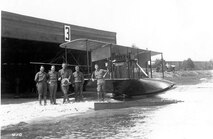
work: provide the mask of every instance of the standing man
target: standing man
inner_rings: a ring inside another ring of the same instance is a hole
[[[72,84],[69,82],[72,82],[72,71],[68,69],[67,70],[67,66],[66,63],[62,63],[62,68],[63,69],[59,70],[59,79],[57,80],[61,81],[61,89],[64,95],[63,102],[64,103],[65,103],[67,99],[68,104],[70,102],[68,96],[69,85]]]
[[[75,69],[76,70],[73,74],[74,80],[74,85],[73,83],[75,90],[75,101],[78,102],[83,100],[82,92],[84,81],[84,77],[83,73],[79,71],[79,66],[76,66]]]
[[[56,99],[57,85],[58,76],[58,72],[55,71],[55,66],[53,66],[55,65],[51,66],[51,71],[49,71],[48,76],[49,89],[50,95],[50,103],[52,104],[56,104]]]
[[[36,73],[34,81],[36,82],[37,90],[38,90],[39,104],[42,105],[42,101],[41,98],[43,94],[44,101],[44,105],[46,105],[46,101],[47,89],[47,75],[44,71],[44,67],[42,65],[40,68],[40,71]]]
[[[97,91],[98,101],[99,101],[101,97],[102,101],[104,101],[105,97],[105,79],[104,79],[106,75],[108,72],[108,70],[100,69],[99,68],[99,67],[96,63],[95,65],[95,71],[93,73],[91,79],[92,77],[92,81],[95,81],[93,80],[97,79]]]

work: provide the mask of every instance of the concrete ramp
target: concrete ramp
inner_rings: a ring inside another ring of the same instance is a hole
[[[182,101],[174,100],[170,100],[159,98],[147,98],[145,99],[136,100],[126,101],[118,101],[114,100],[116,101],[102,102],[98,102],[94,103],[94,108],[95,110],[112,109],[128,108],[131,107],[140,107],[155,106],[159,106],[164,105],[171,104],[179,102],[180,102]]]

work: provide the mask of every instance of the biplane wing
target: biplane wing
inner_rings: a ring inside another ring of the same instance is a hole
[[[63,48],[68,49],[72,49],[84,51],[91,52],[91,60],[92,62],[104,59],[111,57],[110,49],[112,45],[111,43],[95,40],[87,39],[75,39],[77,40],[72,40],[72,41],[61,44],[60,47]]]
[[[138,48],[129,47],[115,44],[112,43],[95,40],[89,39],[76,39],[69,42],[64,43],[60,45],[61,48],[70,49],[80,50],[83,51],[87,51],[91,52],[91,58],[92,62],[104,59],[109,58],[113,56],[120,56],[129,55],[130,57],[135,59],[140,57],[140,55],[144,55],[145,52],[151,56],[157,55],[162,53],[159,52],[151,51]],[[143,58],[144,60],[144,57]]]
[[[95,49],[103,47],[109,44],[111,44],[106,42],[96,40],[86,39],[76,39],[69,42],[63,43],[60,46],[61,48],[72,49],[85,51],[89,50],[88,51],[96,50]]]

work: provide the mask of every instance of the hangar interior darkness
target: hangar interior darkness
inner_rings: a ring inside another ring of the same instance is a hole
[[[64,49],[60,48],[58,43],[53,43],[45,42],[26,40],[7,38],[2,37],[1,52],[2,57],[1,82],[1,93],[2,97],[7,97],[11,95],[13,96],[28,97],[37,96],[35,89],[35,85],[34,78],[35,74],[39,71],[40,64],[30,64],[30,62],[56,63],[60,64],[65,62]],[[74,50],[68,50],[68,63],[75,65],[86,65],[86,52],[82,51]],[[50,65],[44,65],[46,73],[50,69]],[[60,65],[56,65],[57,72],[61,67]],[[74,67],[68,67],[73,70],[74,70]],[[81,70],[87,70],[82,68],[81,68]]]

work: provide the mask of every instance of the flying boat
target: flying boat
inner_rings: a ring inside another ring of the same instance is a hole
[[[94,69],[94,64],[98,64],[100,68],[105,69],[108,71],[107,75],[105,76],[106,86],[106,92],[110,92],[114,95],[111,96],[116,100],[125,99],[132,99],[137,98],[141,96],[145,96],[154,95],[164,92],[168,90],[174,86],[174,83],[167,80],[150,78],[147,73],[142,67],[146,61],[150,60],[149,57],[156,55],[160,53],[142,49],[133,47],[129,47],[115,44],[101,41],[97,40],[87,39],[81,38],[83,39],[77,39],[67,42],[60,44],[60,48],[64,48],[65,52],[65,57],[67,60],[68,50],[77,50],[86,52],[86,65],[83,65],[86,70],[86,88],[94,87],[96,83],[91,83],[90,78],[92,73]]]

